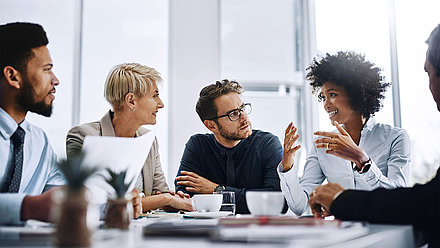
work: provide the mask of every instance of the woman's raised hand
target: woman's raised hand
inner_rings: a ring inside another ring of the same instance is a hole
[[[293,165],[295,152],[301,147],[300,145],[296,145],[295,143],[299,137],[299,134],[295,133],[297,132],[297,128],[293,125],[293,122],[291,122],[286,129],[285,133],[283,151],[283,157],[282,162],[283,168],[283,172],[285,172],[291,169]]]
[[[315,141],[317,148],[322,148],[326,149],[326,153],[334,155],[343,159],[351,161],[359,165],[363,162],[368,160],[368,156],[365,151],[356,144],[352,139],[349,134],[338,122],[334,121],[334,126],[338,129],[339,133],[331,132],[326,132],[318,131],[313,134],[323,136],[323,138],[320,138]]]

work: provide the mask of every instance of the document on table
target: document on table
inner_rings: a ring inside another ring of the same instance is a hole
[[[214,240],[219,241],[250,242],[271,242],[280,243],[289,242],[290,247],[322,247],[327,246],[355,238],[364,235],[368,233],[368,228],[361,225],[361,223],[350,223],[350,225],[344,225],[340,227],[332,224],[328,225],[321,225],[317,226],[303,225],[252,225],[241,227],[222,227],[216,230],[211,236]]]
[[[89,178],[85,183],[91,194],[89,201],[93,204],[101,204],[106,203],[108,197],[114,195],[115,191],[104,179],[109,177],[106,168],[118,173],[127,169],[125,183],[130,183],[129,192],[134,188],[137,179],[142,170],[142,168],[149,153],[155,136],[155,131],[151,130],[140,137],[131,138],[100,136],[86,136],[82,148],[85,153],[85,157],[83,162],[85,166],[92,167],[98,167],[99,171]]]

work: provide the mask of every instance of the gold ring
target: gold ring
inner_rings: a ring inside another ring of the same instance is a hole
[[[327,143],[327,150],[331,149],[329,147],[330,143]]]

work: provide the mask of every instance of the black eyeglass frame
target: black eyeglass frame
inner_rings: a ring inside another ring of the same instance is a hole
[[[230,121],[236,121],[240,119],[243,112],[246,115],[250,114],[252,111],[252,107],[251,103],[246,103],[240,108],[234,109],[227,112],[226,114],[214,117],[209,120],[213,120],[224,117],[228,117]],[[234,111],[238,111],[238,118],[234,119],[235,118],[230,116]],[[246,114],[245,109],[248,105],[249,106],[249,110]]]

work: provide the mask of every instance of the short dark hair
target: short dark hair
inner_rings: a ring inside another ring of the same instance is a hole
[[[229,93],[234,92],[238,94],[243,94],[243,87],[237,82],[225,79],[221,81],[216,81],[216,83],[209,85],[205,87],[200,91],[199,98],[196,105],[196,111],[202,121],[209,120],[213,120],[217,115],[217,108],[214,102],[216,98]]]
[[[427,55],[428,61],[432,64],[435,69],[436,76],[440,76],[440,23],[431,33],[426,42],[428,45],[428,51]]]
[[[326,83],[330,82],[343,87],[346,91],[350,101],[351,108],[356,111],[359,111],[364,117],[368,118],[378,112],[382,106],[381,100],[385,98],[384,93],[390,84],[384,81],[386,79],[380,74],[381,69],[377,67],[371,62],[365,59],[365,56],[352,52],[343,52],[341,51],[334,55],[327,54],[319,61],[315,58],[312,63],[307,69],[308,72],[306,77],[310,82],[314,94]]]
[[[28,62],[34,55],[30,49],[48,45],[48,39],[42,25],[31,23],[15,22],[17,23],[11,23],[0,25],[0,68],[2,71],[5,66],[11,66],[21,72],[26,73],[26,67]],[[3,73],[1,73],[1,74],[3,78]]]

